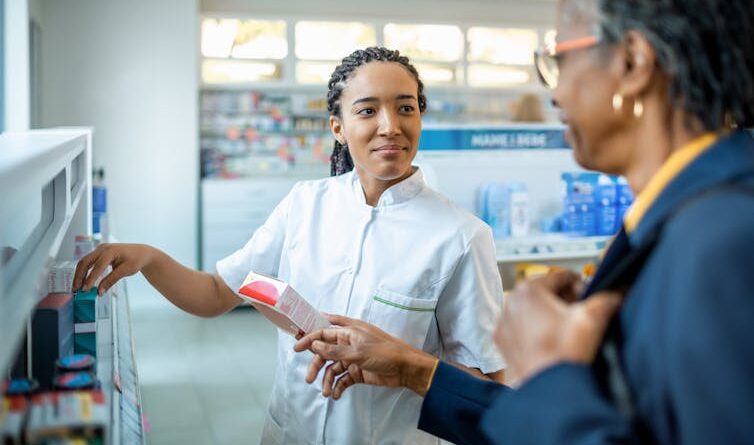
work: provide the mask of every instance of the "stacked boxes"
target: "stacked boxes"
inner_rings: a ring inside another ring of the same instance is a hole
[[[86,293],[82,289],[74,294],[74,352],[77,354],[88,354],[96,357],[96,316],[97,288],[95,287]]]
[[[73,354],[74,346],[74,323],[73,296],[68,293],[57,293],[49,295],[38,304],[32,319],[32,373],[42,388],[47,389],[51,387],[56,361],[61,357]]]

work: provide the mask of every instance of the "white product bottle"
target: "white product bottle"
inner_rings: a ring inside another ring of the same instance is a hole
[[[518,238],[527,236],[529,232],[530,219],[528,191],[525,183],[512,183],[509,185],[510,225],[510,231],[511,237]]]

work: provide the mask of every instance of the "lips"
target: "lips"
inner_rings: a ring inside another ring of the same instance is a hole
[[[395,144],[387,144],[382,146],[381,146],[374,149],[371,151],[380,152],[396,152],[403,151],[406,149],[405,148],[399,145]]]

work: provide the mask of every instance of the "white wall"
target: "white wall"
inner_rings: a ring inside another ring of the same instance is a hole
[[[42,50],[42,122],[45,127],[65,125],[89,125],[94,127],[94,166],[105,166],[108,189],[109,207],[114,234],[120,241],[148,243],[163,249],[183,263],[193,267],[197,266],[197,219],[199,160],[197,119],[198,115],[198,4],[196,0],[130,0],[125,2],[112,0],[43,0],[41,6]]]
[[[29,45],[29,8],[27,0],[6,0],[4,4],[5,12],[5,25],[4,34],[5,49],[4,54],[5,58],[4,93],[5,107],[4,114],[5,120],[4,131],[21,131],[29,129],[30,115]]]
[[[554,26],[557,0],[379,0],[283,0],[201,0],[201,12],[262,14],[267,15],[306,17],[318,19],[336,18],[340,17],[410,21],[417,23],[438,22],[460,23],[465,22],[502,26],[515,24],[530,25]]]

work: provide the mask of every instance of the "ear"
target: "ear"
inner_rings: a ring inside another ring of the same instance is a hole
[[[346,143],[343,126],[339,118],[335,116],[329,116],[329,123],[331,132],[335,138],[340,144],[345,145]]]
[[[625,39],[621,53],[622,57],[623,71],[620,80],[620,84],[617,92],[628,98],[632,98],[643,96],[650,88],[657,70],[656,59],[656,53],[653,47],[643,34],[635,30],[631,30],[626,33]]]

